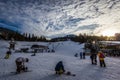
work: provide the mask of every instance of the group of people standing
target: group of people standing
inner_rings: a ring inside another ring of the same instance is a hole
[[[96,49],[92,48],[91,51],[91,55],[90,56],[91,62],[93,65],[97,65],[97,57],[98,55],[100,66],[101,67],[106,67],[105,61],[104,60],[105,56],[103,52],[102,51],[98,51],[97,53]]]
[[[105,58],[105,54],[101,51],[96,51],[98,50],[92,47],[91,48],[90,57],[92,66],[93,65],[97,65],[97,61],[98,63],[97,58],[98,56],[99,59],[100,67],[106,67],[106,64],[104,58]],[[85,59],[86,54],[84,53],[86,52],[81,52],[79,53],[80,59]],[[78,53],[77,53],[73,56],[78,57]]]
[[[81,52],[79,53],[80,59],[85,59],[85,52]],[[73,56],[78,57],[78,53],[77,53]]]

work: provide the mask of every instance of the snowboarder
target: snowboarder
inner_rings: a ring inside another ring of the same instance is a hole
[[[11,54],[11,50],[9,49],[6,53],[6,57],[5,55],[4,59],[9,59],[9,58]]]
[[[62,61],[59,61],[56,66],[55,68],[56,74],[59,74],[60,75],[64,73],[65,72],[64,68],[63,63]]]
[[[15,48],[15,44],[16,44],[13,37],[12,39],[11,37],[11,40],[9,44],[10,44],[9,47],[9,48],[14,50]]]
[[[15,61],[17,69],[16,70],[17,73],[23,72],[27,72],[28,68],[25,66],[25,62],[28,62],[30,60],[28,58],[18,57]]]
[[[105,61],[104,60],[105,56],[102,51],[99,51],[98,54],[99,59],[100,63],[100,67],[106,67]]]

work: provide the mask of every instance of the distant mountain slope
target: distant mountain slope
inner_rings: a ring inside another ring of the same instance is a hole
[[[11,39],[12,37],[19,36],[17,37],[22,36],[21,34],[13,30],[12,30],[5,28],[0,27],[0,39]]]
[[[0,32],[4,32],[11,33],[16,33],[16,31],[12,30],[6,28],[0,27]]]

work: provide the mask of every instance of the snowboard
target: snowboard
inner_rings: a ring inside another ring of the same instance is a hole
[[[68,72],[62,74],[58,74],[58,75],[62,75],[71,76],[75,77],[77,75],[75,74],[74,74],[68,71]]]
[[[68,73],[64,73],[64,75],[71,76],[75,76],[77,75],[72,73],[66,72]]]

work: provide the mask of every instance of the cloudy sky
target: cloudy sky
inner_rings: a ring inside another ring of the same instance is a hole
[[[0,27],[4,27],[10,29],[21,32],[33,33],[37,35],[43,35],[48,37],[52,37],[63,36],[69,34],[74,34],[85,33],[95,35],[106,35],[110,36],[115,34],[113,33],[117,33],[120,32],[120,0],[0,0]]]

